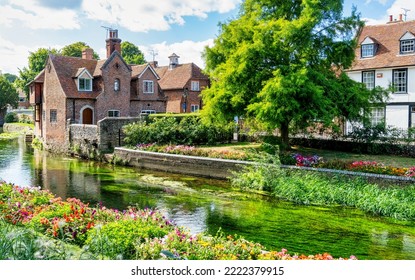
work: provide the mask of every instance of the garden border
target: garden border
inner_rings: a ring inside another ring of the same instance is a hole
[[[116,147],[114,151],[114,157],[125,164],[141,168],[176,173],[205,177],[221,179],[226,179],[235,171],[241,170],[242,166],[257,164],[255,162],[223,159],[173,154],[145,151]],[[281,165],[281,168],[288,169],[294,169],[327,173],[331,173],[355,176],[360,176],[377,179],[383,179],[406,182],[415,182],[415,178],[380,174],[369,173],[332,169],[324,168],[304,167],[288,165]]]

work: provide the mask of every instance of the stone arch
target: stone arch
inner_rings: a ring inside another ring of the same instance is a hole
[[[86,105],[82,107],[80,111],[80,123],[83,124],[94,124],[94,108],[88,105]]]

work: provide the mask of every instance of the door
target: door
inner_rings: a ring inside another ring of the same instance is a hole
[[[410,109],[410,127],[415,128],[415,105],[413,106],[411,106]]]
[[[82,124],[93,124],[93,113],[92,109],[88,108],[85,108],[82,113]]]

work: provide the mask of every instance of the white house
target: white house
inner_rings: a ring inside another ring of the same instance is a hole
[[[346,71],[349,77],[356,81],[364,83],[367,88],[371,89],[378,85],[387,89],[390,85],[394,85],[394,92],[390,94],[386,107],[373,107],[371,121],[373,125],[383,122],[388,126],[393,126],[405,130],[411,127],[415,127],[415,21],[403,21],[401,14],[399,19],[395,21],[391,15],[390,20],[387,24],[367,26],[363,27],[359,32],[358,37],[358,46],[355,52],[355,59],[351,68]],[[350,126],[346,129],[346,133],[350,132]]]

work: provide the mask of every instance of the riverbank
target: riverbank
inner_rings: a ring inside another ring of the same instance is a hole
[[[265,251],[263,246],[236,236],[225,236],[219,232],[216,236],[201,234],[192,234],[185,228],[176,226],[156,211],[131,208],[121,212],[116,210],[103,207],[91,207],[77,199],[70,198],[65,201],[40,188],[23,188],[10,184],[0,183],[0,221],[1,225],[0,238],[0,244],[6,244],[11,242],[5,237],[12,231],[25,232],[22,243],[46,238],[53,240],[52,245],[60,244],[62,250],[66,246],[77,246],[79,254],[56,254],[59,250],[54,251],[47,247],[32,248],[33,252],[20,251],[6,250],[1,251],[0,259],[35,259],[76,259],[82,257],[88,259],[177,259],[202,260],[313,260],[330,260],[334,258],[328,253],[307,256],[294,254],[290,255],[284,248],[280,251]],[[24,227],[19,229],[8,226],[5,223]],[[353,255],[349,259],[356,259]]]

